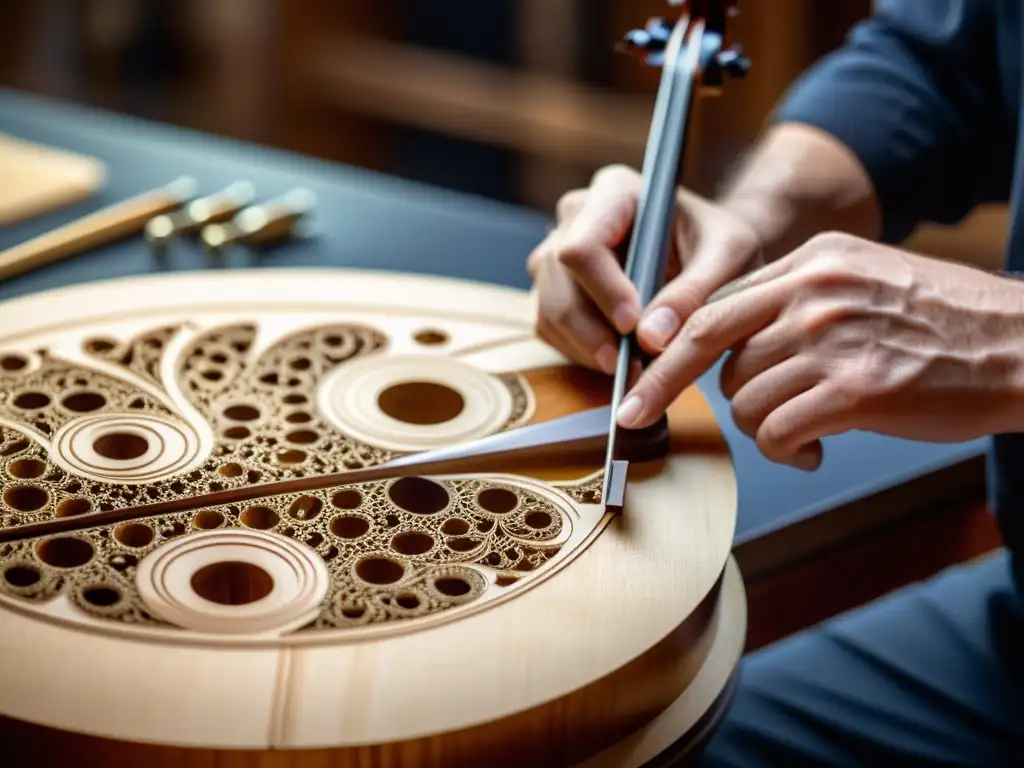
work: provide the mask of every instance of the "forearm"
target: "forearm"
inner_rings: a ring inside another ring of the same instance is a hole
[[[817,128],[793,123],[784,123],[771,127],[736,170],[717,201],[753,228],[761,240],[765,261],[772,261],[785,255],[816,234],[827,231],[840,231],[868,239],[877,239],[881,232],[881,215],[876,194],[868,174],[854,153],[835,138]]]

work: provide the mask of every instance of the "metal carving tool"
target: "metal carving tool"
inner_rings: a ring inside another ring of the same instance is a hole
[[[218,192],[193,201],[176,211],[154,217],[147,223],[145,231],[147,239],[154,248],[162,248],[173,238],[197,231],[207,224],[223,221],[235,215],[249,204],[255,196],[254,186],[249,181],[239,181],[231,184]]]
[[[316,204],[316,196],[309,190],[301,188],[290,191],[281,197],[243,209],[229,222],[210,224],[202,229],[200,236],[204,248],[212,255],[233,244],[259,245],[296,236],[307,236],[311,231],[311,217]]]
[[[662,19],[652,19],[643,30],[635,30],[627,35],[623,45],[626,49],[645,53],[648,64],[664,67],[648,138],[642,172],[643,182],[624,270],[638,292],[641,308],[646,308],[663,284],[668,260],[671,251],[677,189],[681,181],[688,131],[689,117],[696,90],[701,86],[716,88],[721,84],[723,72],[743,77],[750,64],[735,48],[723,49],[725,18],[736,9],[737,2],[691,1],[673,3],[684,7],[684,15],[673,28]],[[633,361],[646,361],[633,333],[621,337],[614,379],[605,463],[603,498],[607,506],[621,506],[629,464],[619,452],[619,431],[616,416],[625,394]]]

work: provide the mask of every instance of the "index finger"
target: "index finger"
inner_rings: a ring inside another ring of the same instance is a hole
[[[713,365],[724,352],[771,324],[778,316],[793,294],[798,276],[786,274],[774,280],[755,279],[753,285],[704,306],[691,315],[670,345],[650,365],[624,399],[617,415],[618,423],[624,428],[642,428],[653,424],[667,409],[680,393]]]

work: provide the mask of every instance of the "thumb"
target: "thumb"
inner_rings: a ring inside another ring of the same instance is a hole
[[[670,343],[687,319],[706,302],[712,294],[754,264],[758,251],[755,244],[743,237],[730,233],[715,234],[707,233],[688,257],[680,275],[667,284],[654,298],[644,312],[637,330],[638,342],[651,353],[660,353]]]

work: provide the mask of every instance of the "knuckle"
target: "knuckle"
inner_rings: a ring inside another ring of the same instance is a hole
[[[595,172],[592,178],[592,185],[608,183],[613,184],[633,183],[640,178],[639,173],[633,168],[623,163],[614,163],[602,167]]]
[[[592,261],[596,250],[586,242],[573,240],[563,243],[558,249],[556,255],[557,262],[571,271],[577,271],[586,268]]]
[[[560,223],[574,216],[582,206],[586,199],[587,193],[586,189],[574,189],[562,195],[558,200],[556,204],[556,217]]]
[[[816,234],[807,241],[808,250],[813,254],[838,253],[845,253],[849,251],[852,243],[857,240],[852,235],[839,231],[827,231]]]
[[[694,310],[689,316],[685,324],[686,334],[692,343],[699,346],[709,343],[714,337],[718,324],[718,314],[714,305],[705,305]]]

